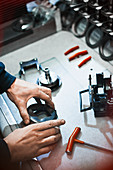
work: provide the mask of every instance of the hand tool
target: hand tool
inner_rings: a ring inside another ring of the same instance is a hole
[[[81,144],[83,144],[97,149],[108,152],[109,153],[113,154],[113,150],[110,150],[99,146],[88,143],[85,142],[77,139],[76,138],[79,133],[81,129],[80,127],[76,127],[73,132],[69,138],[67,146],[66,151],[67,154],[71,154],[73,148],[74,142]]]
[[[72,52],[77,49],[79,49],[79,46],[75,46],[71,48],[64,53],[66,55]]]
[[[79,68],[86,63],[91,59],[91,56],[90,56],[86,58],[80,63],[78,65]]]
[[[80,57],[78,56],[88,54],[88,51],[86,50],[79,52],[75,54],[70,57],[69,56],[69,61],[70,61],[76,58],[76,57]]]
[[[103,147],[92,144],[88,143],[85,142],[80,140],[74,139],[74,142],[81,144],[86,145],[90,147],[92,147],[103,151],[108,152],[112,154],[113,154],[113,150],[107,149]]]
[[[80,127],[76,127],[73,132],[69,138],[67,146],[66,151],[68,154],[72,152],[72,148],[73,148],[74,141],[81,129]]]

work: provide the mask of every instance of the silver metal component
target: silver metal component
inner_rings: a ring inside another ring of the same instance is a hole
[[[113,154],[113,150],[107,149],[103,147],[92,144],[88,143],[85,142],[84,144],[90,147],[92,147],[103,151],[108,152],[112,154]]]

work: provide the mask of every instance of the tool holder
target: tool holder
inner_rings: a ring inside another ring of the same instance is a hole
[[[63,28],[68,30],[72,32],[76,37],[81,37],[85,36],[86,43],[89,47],[94,48],[99,48],[99,53],[102,59],[106,60],[107,61],[113,60],[113,55],[112,46],[110,46],[109,51],[110,49],[110,54],[106,56],[106,54],[104,54],[105,49],[104,48],[108,41],[112,41],[113,37],[113,0],[100,0],[102,1],[96,0],[83,0],[79,1],[77,0],[73,0],[71,1],[65,1],[65,7],[67,4],[67,7],[63,11],[64,8],[60,6],[61,10],[61,16],[62,20]],[[60,1],[60,3],[62,2],[63,4],[63,1]],[[73,14],[73,15],[71,14],[72,12]]]
[[[60,9],[61,17],[62,26],[63,30],[70,30],[72,24],[76,17],[76,14],[77,10],[75,13],[75,7],[78,11],[80,7],[84,4],[83,1],[79,1],[79,3],[69,2],[71,1],[67,1],[61,0],[63,1],[59,1],[56,3],[56,7]]]
[[[105,35],[100,45],[99,46],[99,53],[101,58],[106,61],[110,61],[113,60],[113,49],[112,51],[113,45],[113,15],[108,15],[108,21],[102,25],[101,30],[102,28],[102,30],[105,34]]]
[[[83,0],[81,4],[81,1],[78,3],[72,1],[69,3],[68,4],[68,8],[65,8],[65,12],[69,13],[68,12],[68,9],[73,10],[76,12],[74,13],[79,13],[79,15],[83,15],[82,16],[89,19],[89,23],[90,22],[94,25],[100,26],[99,25],[99,23],[103,23],[107,20],[106,19],[108,20],[108,17],[113,14],[113,0],[108,0],[110,1],[104,0],[101,1],[97,0],[86,0],[88,1]],[[76,16],[75,19],[76,21]]]

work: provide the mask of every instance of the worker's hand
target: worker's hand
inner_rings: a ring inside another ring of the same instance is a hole
[[[4,139],[5,141],[8,145],[10,151],[11,157],[11,161],[19,161],[28,160],[30,159],[49,152],[54,148],[61,137],[59,126],[65,124],[65,121],[63,120],[51,120],[42,123],[38,123],[26,126],[27,127],[17,129],[10,134],[5,138]]]
[[[40,99],[44,100],[47,104],[53,108],[54,108],[54,103],[52,102],[51,95],[51,89],[44,87],[38,86],[37,84],[33,84],[25,81],[24,80],[16,79],[9,89],[7,90],[7,94],[11,101],[13,101],[19,110],[20,114],[23,119],[26,125],[27,124],[28,124],[30,120],[29,121],[29,116],[27,112],[27,103],[30,98],[34,97],[38,97]]]

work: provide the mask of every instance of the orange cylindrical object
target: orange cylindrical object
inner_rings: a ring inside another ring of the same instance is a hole
[[[69,56],[69,61],[70,61],[76,58],[76,57],[80,57],[78,56],[88,54],[88,51],[86,50],[79,52],[75,54],[70,57]]]
[[[73,141],[81,144],[85,144],[85,142],[77,139],[73,139],[75,140]]]
[[[78,63],[78,67],[80,67],[91,59],[91,56],[90,56],[85,59],[79,64]]]
[[[64,53],[66,55],[70,53],[79,48],[79,46],[75,46],[71,48]]]
[[[76,127],[73,132],[69,138],[66,150],[67,153],[71,153],[72,151],[73,146],[74,142],[74,140],[77,136],[81,129],[80,127]]]

